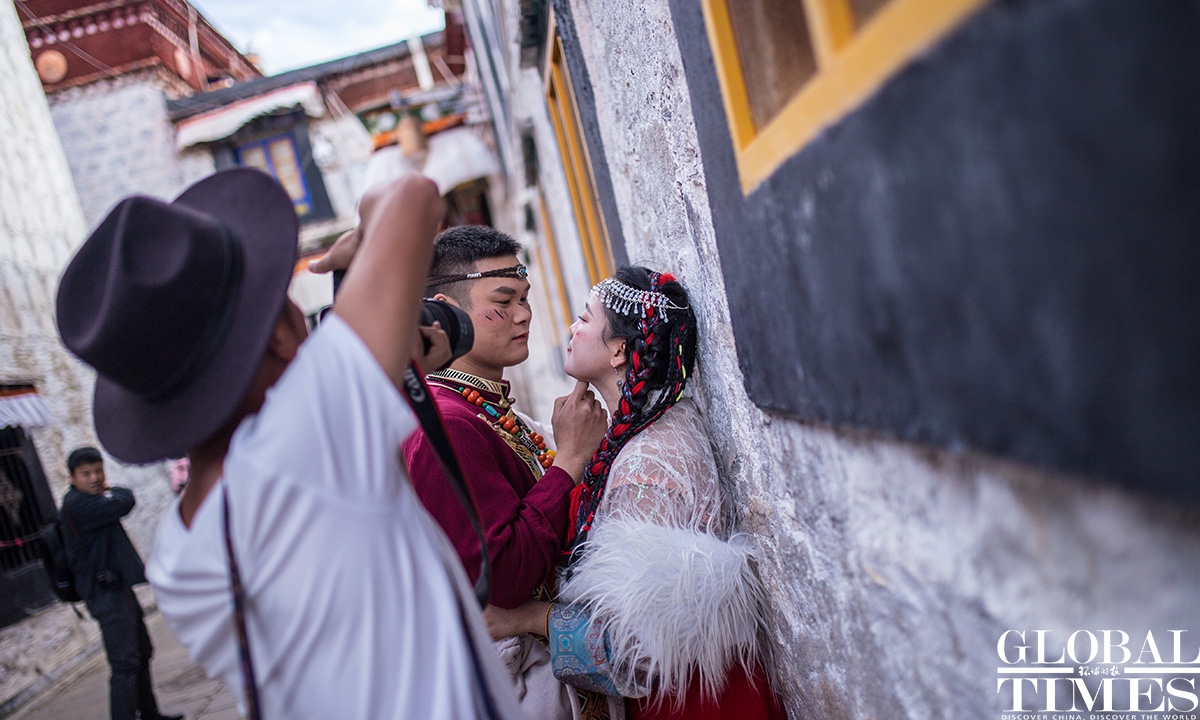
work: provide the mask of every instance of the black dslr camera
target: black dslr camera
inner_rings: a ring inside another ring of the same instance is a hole
[[[473,325],[468,315],[462,309],[443,301],[432,299],[424,299],[422,304],[419,322],[420,326],[432,326],[434,322],[439,322],[442,330],[448,335],[452,355],[444,367],[469,352],[473,345]],[[430,348],[430,342],[424,338],[426,354]]]
[[[432,299],[423,299],[422,304],[419,325],[428,327],[439,321],[442,330],[447,334],[451,349],[451,358],[442,369],[471,350],[474,338],[473,325],[469,317],[463,310],[446,302]],[[345,270],[336,270],[333,274],[334,297],[336,298]],[[321,310],[318,316],[318,323],[331,310],[332,306],[327,306]],[[424,351],[428,353],[431,343],[424,339]]]

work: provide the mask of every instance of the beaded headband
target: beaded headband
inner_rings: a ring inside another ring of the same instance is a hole
[[[593,287],[591,292],[600,299],[606,307],[622,315],[632,315],[636,313],[645,318],[647,306],[662,310],[670,309],[683,310],[687,307],[676,306],[663,292],[640,290],[611,277],[602,281]]]
[[[522,263],[511,267],[484,272],[477,272],[461,274],[433,276],[427,279],[425,287],[430,288],[455,282],[491,277],[504,277],[518,279],[526,279],[528,272],[527,268]]]

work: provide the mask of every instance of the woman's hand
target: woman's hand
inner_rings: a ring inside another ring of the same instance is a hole
[[[529,601],[518,607],[510,610],[488,605],[483,614],[489,633],[495,641],[523,633],[548,634],[548,619],[551,603],[540,601]]]

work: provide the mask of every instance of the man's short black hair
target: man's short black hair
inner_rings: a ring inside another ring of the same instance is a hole
[[[471,225],[450,227],[437,236],[429,277],[444,275],[455,275],[475,272],[478,261],[497,257],[518,256],[523,250],[522,245],[506,234],[488,226]],[[426,298],[441,293],[453,298],[465,307],[469,295],[467,281],[450,283],[427,289]]]
[[[103,462],[103,456],[97,448],[89,446],[83,446],[72,451],[67,458],[67,464],[69,473],[73,473],[76,468],[82,465],[98,462]]]

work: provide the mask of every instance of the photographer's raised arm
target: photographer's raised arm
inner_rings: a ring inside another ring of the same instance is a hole
[[[416,332],[418,308],[430,262],[435,234],[443,213],[443,204],[436,187],[431,181],[416,175],[409,175],[385,186],[373,189],[364,196],[359,205],[360,223],[356,230],[342,237],[324,258],[311,264],[312,271],[322,272],[349,267],[333,309],[359,336],[398,389],[410,360],[410,340]]]

